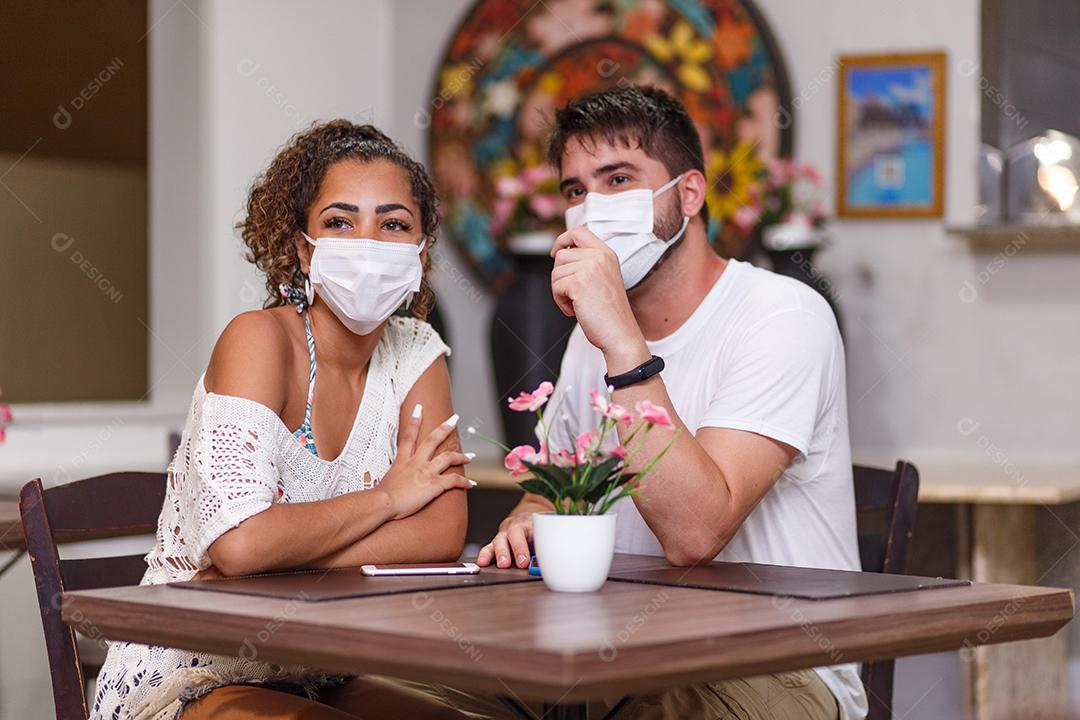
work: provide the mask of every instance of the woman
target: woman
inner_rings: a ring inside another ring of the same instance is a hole
[[[462,551],[467,519],[462,468],[473,456],[460,452],[451,405],[446,346],[424,319],[432,295],[423,275],[438,223],[435,191],[424,169],[377,129],[340,120],[316,126],[292,138],[252,187],[241,229],[249,258],[265,275],[270,296],[263,310],[240,314],[226,327],[195,390],[181,444],[169,468],[167,495],[143,585],[299,568],[327,568],[374,563],[456,560]],[[128,643],[113,643],[99,678],[92,718],[221,718],[266,715],[278,718],[353,718],[374,708],[409,717],[462,717],[379,682],[324,674],[302,667],[264,664],[247,651],[233,658]],[[414,318],[391,316],[401,306],[411,307]]]

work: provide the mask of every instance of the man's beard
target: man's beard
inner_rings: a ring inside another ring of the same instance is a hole
[[[683,219],[683,210],[681,206],[681,200],[677,192],[672,194],[672,201],[665,210],[661,211],[655,219],[653,231],[655,236],[659,239],[666,242],[675,236],[682,227]]]
[[[657,215],[654,220],[653,234],[659,239],[665,242],[669,241],[682,229],[684,217],[680,196],[675,193],[671,204]],[[662,265],[670,258],[672,254],[682,243],[685,235],[676,242],[670,245],[656,263],[632,289],[639,288],[647,282]]]

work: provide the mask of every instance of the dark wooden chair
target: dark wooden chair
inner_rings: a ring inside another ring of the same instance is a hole
[[[914,465],[901,460],[892,471],[855,465],[853,469],[857,512],[858,541],[862,571],[903,574],[907,571],[916,512],[919,481],[918,472]],[[894,660],[887,659],[862,664],[862,680],[867,692],[869,707],[868,720],[890,720],[892,716],[892,704],[894,673]]]
[[[144,554],[117,557],[59,560],[57,543],[137,535],[155,532],[166,489],[166,474],[160,473],[124,472],[94,477],[46,489],[38,478],[23,486],[20,495],[20,510],[27,550],[32,566],[43,625],[57,720],[87,720],[88,711],[85,688],[85,676],[75,632],[61,619],[61,596],[66,591],[139,584],[146,569]],[[93,628],[88,628],[86,633],[95,641]]]

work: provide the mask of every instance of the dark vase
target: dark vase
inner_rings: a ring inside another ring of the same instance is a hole
[[[797,279],[815,289],[825,300],[831,308],[842,333],[841,317],[834,296],[834,287],[831,281],[813,265],[813,257],[819,248],[814,247],[779,250],[765,250],[771,262],[773,271],[779,274]]]
[[[505,441],[511,447],[523,444],[536,446],[535,414],[511,411],[507,405],[507,398],[515,396],[521,391],[530,391],[546,380],[554,383],[557,379],[561,360],[576,320],[564,316],[555,304],[551,293],[550,276],[553,260],[545,253],[521,253],[512,255],[516,268],[514,279],[498,293],[490,328],[490,342],[492,361]]]

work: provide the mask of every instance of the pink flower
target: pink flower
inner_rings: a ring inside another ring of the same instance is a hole
[[[594,431],[589,431],[578,435],[575,441],[576,459],[578,464],[582,464],[587,462],[590,454],[590,450],[594,439]]]
[[[536,464],[542,461],[542,456],[531,446],[525,445],[521,445],[513,448],[504,458],[504,467],[511,471],[511,475],[516,476],[526,473],[528,470],[524,463]]]
[[[805,228],[809,228],[811,225],[810,219],[802,211],[796,210],[787,214],[785,222]]]
[[[611,402],[607,397],[603,396],[594,388],[589,390],[590,398],[590,406],[602,415],[611,419],[628,423],[633,422],[633,415],[622,406]]]
[[[524,194],[524,188],[522,182],[516,177],[508,176],[504,176],[496,179],[494,183],[494,187],[496,194],[503,198],[513,198]]]
[[[529,200],[529,207],[536,215],[541,220],[550,220],[558,216],[562,207],[562,201],[557,197],[553,195],[544,193],[532,196]]]
[[[744,230],[748,230],[756,226],[760,218],[760,214],[753,207],[746,205],[742,205],[734,212],[733,221],[737,227]]]
[[[506,226],[514,212],[516,205],[516,201],[506,198],[496,198],[492,204],[492,223],[493,229],[497,232],[501,232]]]
[[[522,392],[515,398],[508,398],[508,404],[510,409],[516,411],[522,411],[535,412],[546,403],[554,389],[552,383],[544,381],[532,392]]]
[[[619,458],[624,461],[626,460],[629,454],[628,450],[624,446],[620,445],[611,450],[611,455],[615,456]]]
[[[0,404],[0,422],[7,423],[11,423],[13,419],[13,416],[9,405],[5,404]]]
[[[533,188],[546,181],[553,180],[555,177],[553,168],[545,164],[545,165],[530,166],[521,171],[519,177],[523,183]]]
[[[801,166],[801,173],[803,177],[814,184],[819,186],[823,184],[823,179],[819,172],[811,164],[805,164]]]
[[[572,468],[577,464],[575,455],[564,449],[560,449],[558,452],[551,455],[551,461],[555,466],[563,468]]]
[[[634,418],[632,413],[621,405],[612,403],[609,407],[608,412],[608,416],[617,421],[621,421],[627,424],[632,423]]]
[[[674,426],[669,414],[665,408],[656,405],[646,400],[636,402],[635,409],[644,421],[651,424],[670,428]]]

